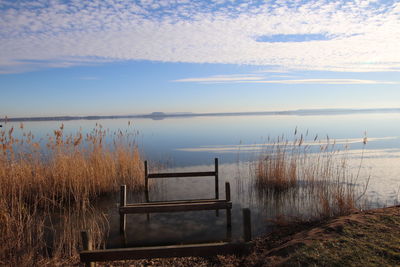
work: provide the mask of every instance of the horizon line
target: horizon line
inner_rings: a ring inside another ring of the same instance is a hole
[[[311,109],[297,109],[293,110],[271,111],[223,112],[194,113],[190,112],[173,112],[169,113],[161,112],[155,112],[143,114],[119,115],[89,115],[75,116],[71,115],[49,116],[21,117],[8,117],[0,118],[0,121],[4,122],[29,121],[51,121],[74,120],[87,120],[110,119],[135,118],[145,118],[159,120],[170,117],[190,117],[223,116],[239,116],[262,115],[291,115],[295,116],[316,115],[342,115],[354,113],[400,113],[400,107],[395,107],[391,108],[333,108]]]

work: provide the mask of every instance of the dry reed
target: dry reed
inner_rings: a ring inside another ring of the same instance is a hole
[[[281,137],[275,142],[267,144],[259,159],[256,164],[255,183],[257,189],[262,195],[267,196],[268,201],[283,201],[288,203],[288,205],[304,205],[307,210],[305,213],[321,218],[348,214],[356,208],[358,199],[360,199],[365,190],[361,190],[357,183],[359,172],[355,175],[351,171],[348,161],[346,150],[347,146],[342,147],[343,150],[338,149],[334,141],[333,142],[328,138],[322,141],[316,137],[310,141],[306,142],[303,136],[296,138],[297,131],[295,131],[295,136],[294,141],[290,142]],[[359,141],[365,144],[366,139]]]
[[[22,123],[19,129],[10,128],[0,132],[0,265],[26,266],[50,264],[55,261],[69,260],[77,256],[79,230],[84,229],[91,230],[97,244],[101,243],[104,232],[107,228],[107,221],[104,215],[95,210],[91,204],[95,200],[102,195],[118,191],[121,184],[126,184],[133,190],[139,191],[144,188],[143,165],[135,141],[135,134],[120,131],[112,133],[99,125],[85,136],[80,131],[74,135],[65,135],[63,125],[53,133],[48,135],[46,140],[36,140],[31,132],[26,132]],[[19,138],[15,137],[17,130]]]

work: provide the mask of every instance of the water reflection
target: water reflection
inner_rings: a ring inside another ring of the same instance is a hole
[[[173,118],[156,121],[148,119],[111,119],[95,121],[89,120],[68,121],[60,122],[54,121],[32,122],[24,122],[25,129],[32,132],[37,139],[44,138],[60,127],[61,123],[64,123],[64,135],[73,134],[81,129],[84,135],[92,130],[96,125],[100,125],[111,132],[119,130],[138,133],[136,141],[146,158],[161,162],[167,162],[175,166],[186,166],[208,164],[210,158],[219,157],[222,162],[236,162],[239,156],[241,160],[246,161],[252,156],[254,144],[263,144],[268,143],[268,137],[273,138],[283,135],[290,140],[296,127],[299,133],[307,133],[312,138],[318,135],[322,141],[328,135],[331,140],[341,140],[350,144],[350,149],[358,149],[362,147],[361,143],[357,144],[357,140],[361,140],[366,132],[369,141],[367,149],[383,149],[400,148],[400,124],[396,123],[400,118],[400,114],[395,113],[391,114],[361,114],[326,116],[261,116],[217,117]],[[9,122],[3,125],[4,131],[14,127],[18,135],[19,123]],[[207,148],[223,148],[224,146],[229,147],[230,154],[217,149],[211,150]]]
[[[336,145],[349,146],[346,151],[352,173],[359,173],[356,185],[361,188],[368,182],[367,195],[370,207],[398,204],[399,199],[400,183],[400,124],[394,122],[400,120],[400,114],[370,114],[366,115],[314,116],[301,117],[297,116],[266,116],[191,118],[171,118],[159,121],[139,119],[130,124],[125,119],[93,121],[64,121],[65,134],[73,134],[81,129],[83,133],[90,132],[96,123],[112,132],[118,129],[133,131],[144,158],[168,166],[170,172],[195,171],[207,171],[213,168],[212,159],[218,156],[220,160],[220,189],[227,180],[231,184],[232,212],[232,239],[236,240],[242,238],[242,208],[251,208],[253,236],[270,231],[274,226],[273,221],[282,214],[286,216],[312,216],[311,203],[315,202],[306,191],[297,191],[277,196],[270,193],[255,190],[253,179],[255,165],[252,163],[269,144],[268,139],[283,135],[290,140],[297,125],[298,132],[308,132],[311,140],[317,135],[325,138],[328,134],[331,141],[336,140]],[[156,213],[150,215],[150,222],[145,214],[128,215],[125,241],[120,239],[119,232],[118,194],[99,200],[98,206],[109,218],[111,224],[107,247],[189,243],[222,240],[226,238],[226,212],[222,209],[217,217],[214,211],[204,211],[172,213]],[[151,185],[151,200],[160,200],[210,198],[214,198],[214,177],[207,178],[182,178],[157,180]],[[32,132],[37,139],[46,138],[47,134],[60,127],[61,122],[25,122],[25,129]],[[145,202],[145,195],[129,193],[127,203]],[[7,123],[2,128],[7,130],[14,126],[18,135],[19,124]],[[365,148],[362,142],[363,134],[367,130],[368,142]],[[220,190],[220,198],[225,198],[224,191]]]
[[[232,214],[232,241],[241,239],[243,234],[242,215],[242,208],[250,208],[251,212],[253,236],[257,236],[270,231],[275,227],[277,218],[304,218],[317,216],[318,207],[313,207],[319,200],[304,187],[300,186],[299,190],[289,191],[283,194],[276,194],[272,192],[256,190],[253,180],[255,164],[251,162],[240,162],[220,165],[220,189],[227,180],[231,184]],[[226,240],[227,234],[225,210],[220,210],[218,217],[214,211],[201,211],[166,213],[155,213],[150,215],[150,222],[144,214],[128,215],[125,244],[121,242],[118,229],[119,217],[117,204],[118,196],[115,196],[113,206],[105,202],[108,207],[107,211],[110,215],[110,236],[107,247],[178,244],[212,242]],[[361,189],[365,186],[366,180],[371,176],[366,194],[369,207],[396,204],[400,182],[396,176],[400,171],[400,165],[394,164],[400,160],[400,150],[360,151],[355,150],[350,153],[349,164],[351,172],[355,175],[359,170],[362,152],[364,157],[358,180],[352,185]],[[154,179],[150,192],[152,200],[163,201],[177,199],[214,198],[214,177],[200,178],[188,178]],[[206,171],[215,167],[211,164],[198,166],[170,168],[169,172]],[[144,195],[137,195],[129,194],[128,203],[145,201]],[[386,179],[376,178],[377,173],[385,175]],[[223,190],[220,194],[221,199],[226,198]],[[373,172],[370,165],[374,165]]]

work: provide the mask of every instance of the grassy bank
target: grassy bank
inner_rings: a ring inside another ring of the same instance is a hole
[[[238,261],[245,266],[300,266],[398,266],[400,262],[400,206],[366,211],[360,211],[344,216],[317,223],[301,224],[290,224],[280,227],[274,232],[263,238],[256,240],[253,253]]]
[[[42,265],[47,262],[68,260],[76,257],[79,240],[79,230],[88,229],[94,233],[97,244],[101,243],[107,227],[107,222],[104,215],[96,211],[90,204],[100,196],[118,191],[121,184],[127,184],[131,189],[139,191],[143,188],[143,165],[135,141],[135,136],[127,132],[110,132],[98,126],[85,136],[81,131],[74,134],[65,135],[63,125],[47,136],[46,140],[36,140],[31,132],[26,132],[22,123],[18,129],[11,128],[0,131],[0,264],[15,266]]]
[[[308,222],[290,222],[277,226],[273,232],[252,241],[252,247],[249,254],[242,256],[231,255],[208,258],[197,258],[193,257],[116,262],[103,263],[98,266],[232,266],[319,266],[400,266],[400,206],[365,211],[357,211],[345,216],[341,216],[320,221]]]

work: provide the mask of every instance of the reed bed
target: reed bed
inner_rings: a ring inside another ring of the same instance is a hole
[[[362,160],[362,155],[359,167],[350,166],[348,162],[347,145],[338,148],[335,142],[329,139],[321,140],[316,137],[308,141],[303,135],[297,136],[296,130],[294,141],[285,140],[283,136],[277,139],[277,141],[268,143],[265,150],[261,154],[259,159],[256,163],[255,174],[255,185],[260,197],[271,203],[275,203],[278,206],[288,206],[283,210],[292,211],[294,207],[298,210],[297,214],[303,217],[323,218],[348,214],[358,207],[368,185],[369,177],[362,186],[359,182],[359,176]],[[360,143],[366,144],[367,139],[363,138]]]
[[[47,139],[36,140],[32,133],[25,131],[23,123],[18,129],[12,128],[0,131],[0,265],[20,266],[54,264],[77,257],[79,230],[84,229],[90,230],[98,247],[102,244],[108,225],[105,215],[93,208],[93,202],[101,196],[118,191],[121,184],[127,184],[132,190],[139,191],[144,190],[143,165],[135,140],[136,134],[122,131],[112,132],[105,130],[99,125],[86,135],[80,131],[75,134],[65,134],[64,125],[47,135]]]

